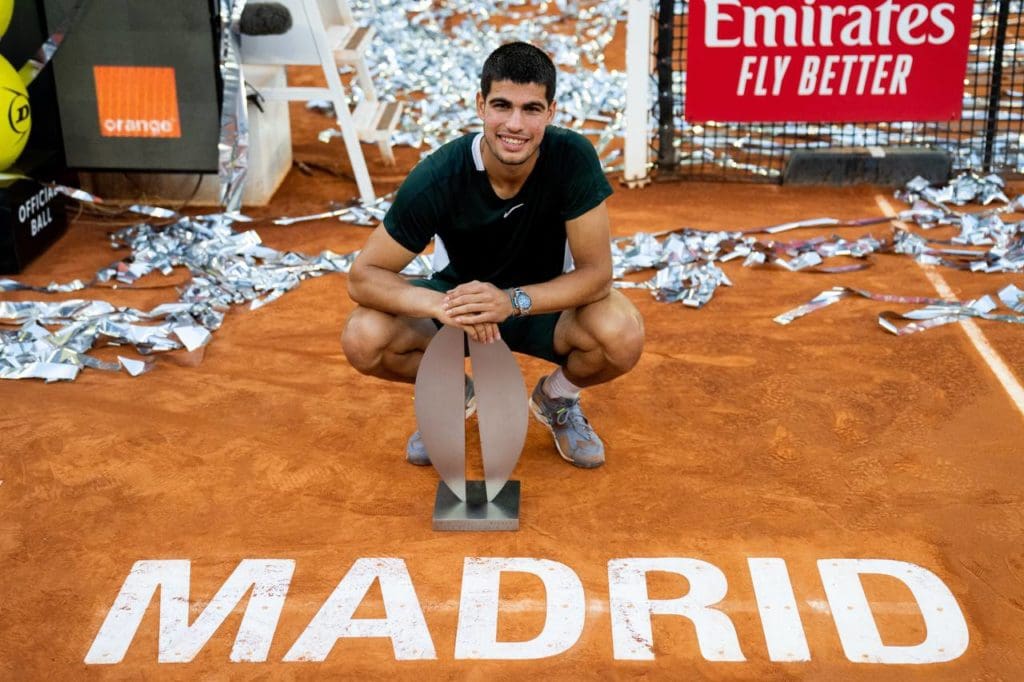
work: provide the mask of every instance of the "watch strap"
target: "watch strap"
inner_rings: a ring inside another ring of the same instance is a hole
[[[513,317],[522,317],[528,314],[530,308],[524,309],[522,308],[519,301],[520,295],[530,300],[528,295],[519,287],[512,287],[508,292],[513,309]]]
[[[506,290],[506,291],[513,309],[512,317],[520,317],[520,312],[516,296],[516,292],[515,288],[510,288]]]

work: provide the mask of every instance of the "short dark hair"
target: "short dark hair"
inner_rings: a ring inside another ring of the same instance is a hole
[[[482,70],[480,87],[482,95],[486,100],[493,82],[505,80],[520,84],[539,84],[544,86],[546,99],[549,104],[554,100],[556,81],[556,72],[553,62],[546,53],[534,46],[523,42],[513,42],[501,46],[491,53],[485,62]]]

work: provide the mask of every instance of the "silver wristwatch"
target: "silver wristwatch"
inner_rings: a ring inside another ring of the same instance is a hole
[[[529,314],[532,306],[532,300],[528,294],[518,287],[509,290],[510,299],[513,309],[513,316],[518,318]]]

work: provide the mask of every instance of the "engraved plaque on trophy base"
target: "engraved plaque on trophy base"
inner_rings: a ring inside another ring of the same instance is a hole
[[[466,480],[466,501],[460,500],[442,480],[438,482],[433,519],[433,530],[438,531],[514,531],[519,529],[520,481],[510,479],[493,500],[488,503],[484,481],[476,480]]]

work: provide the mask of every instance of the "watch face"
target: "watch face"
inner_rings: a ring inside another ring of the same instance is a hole
[[[516,307],[524,311],[528,311],[532,304],[532,301],[526,293],[522,291],[518,291],[515,295],[515,301]]]

